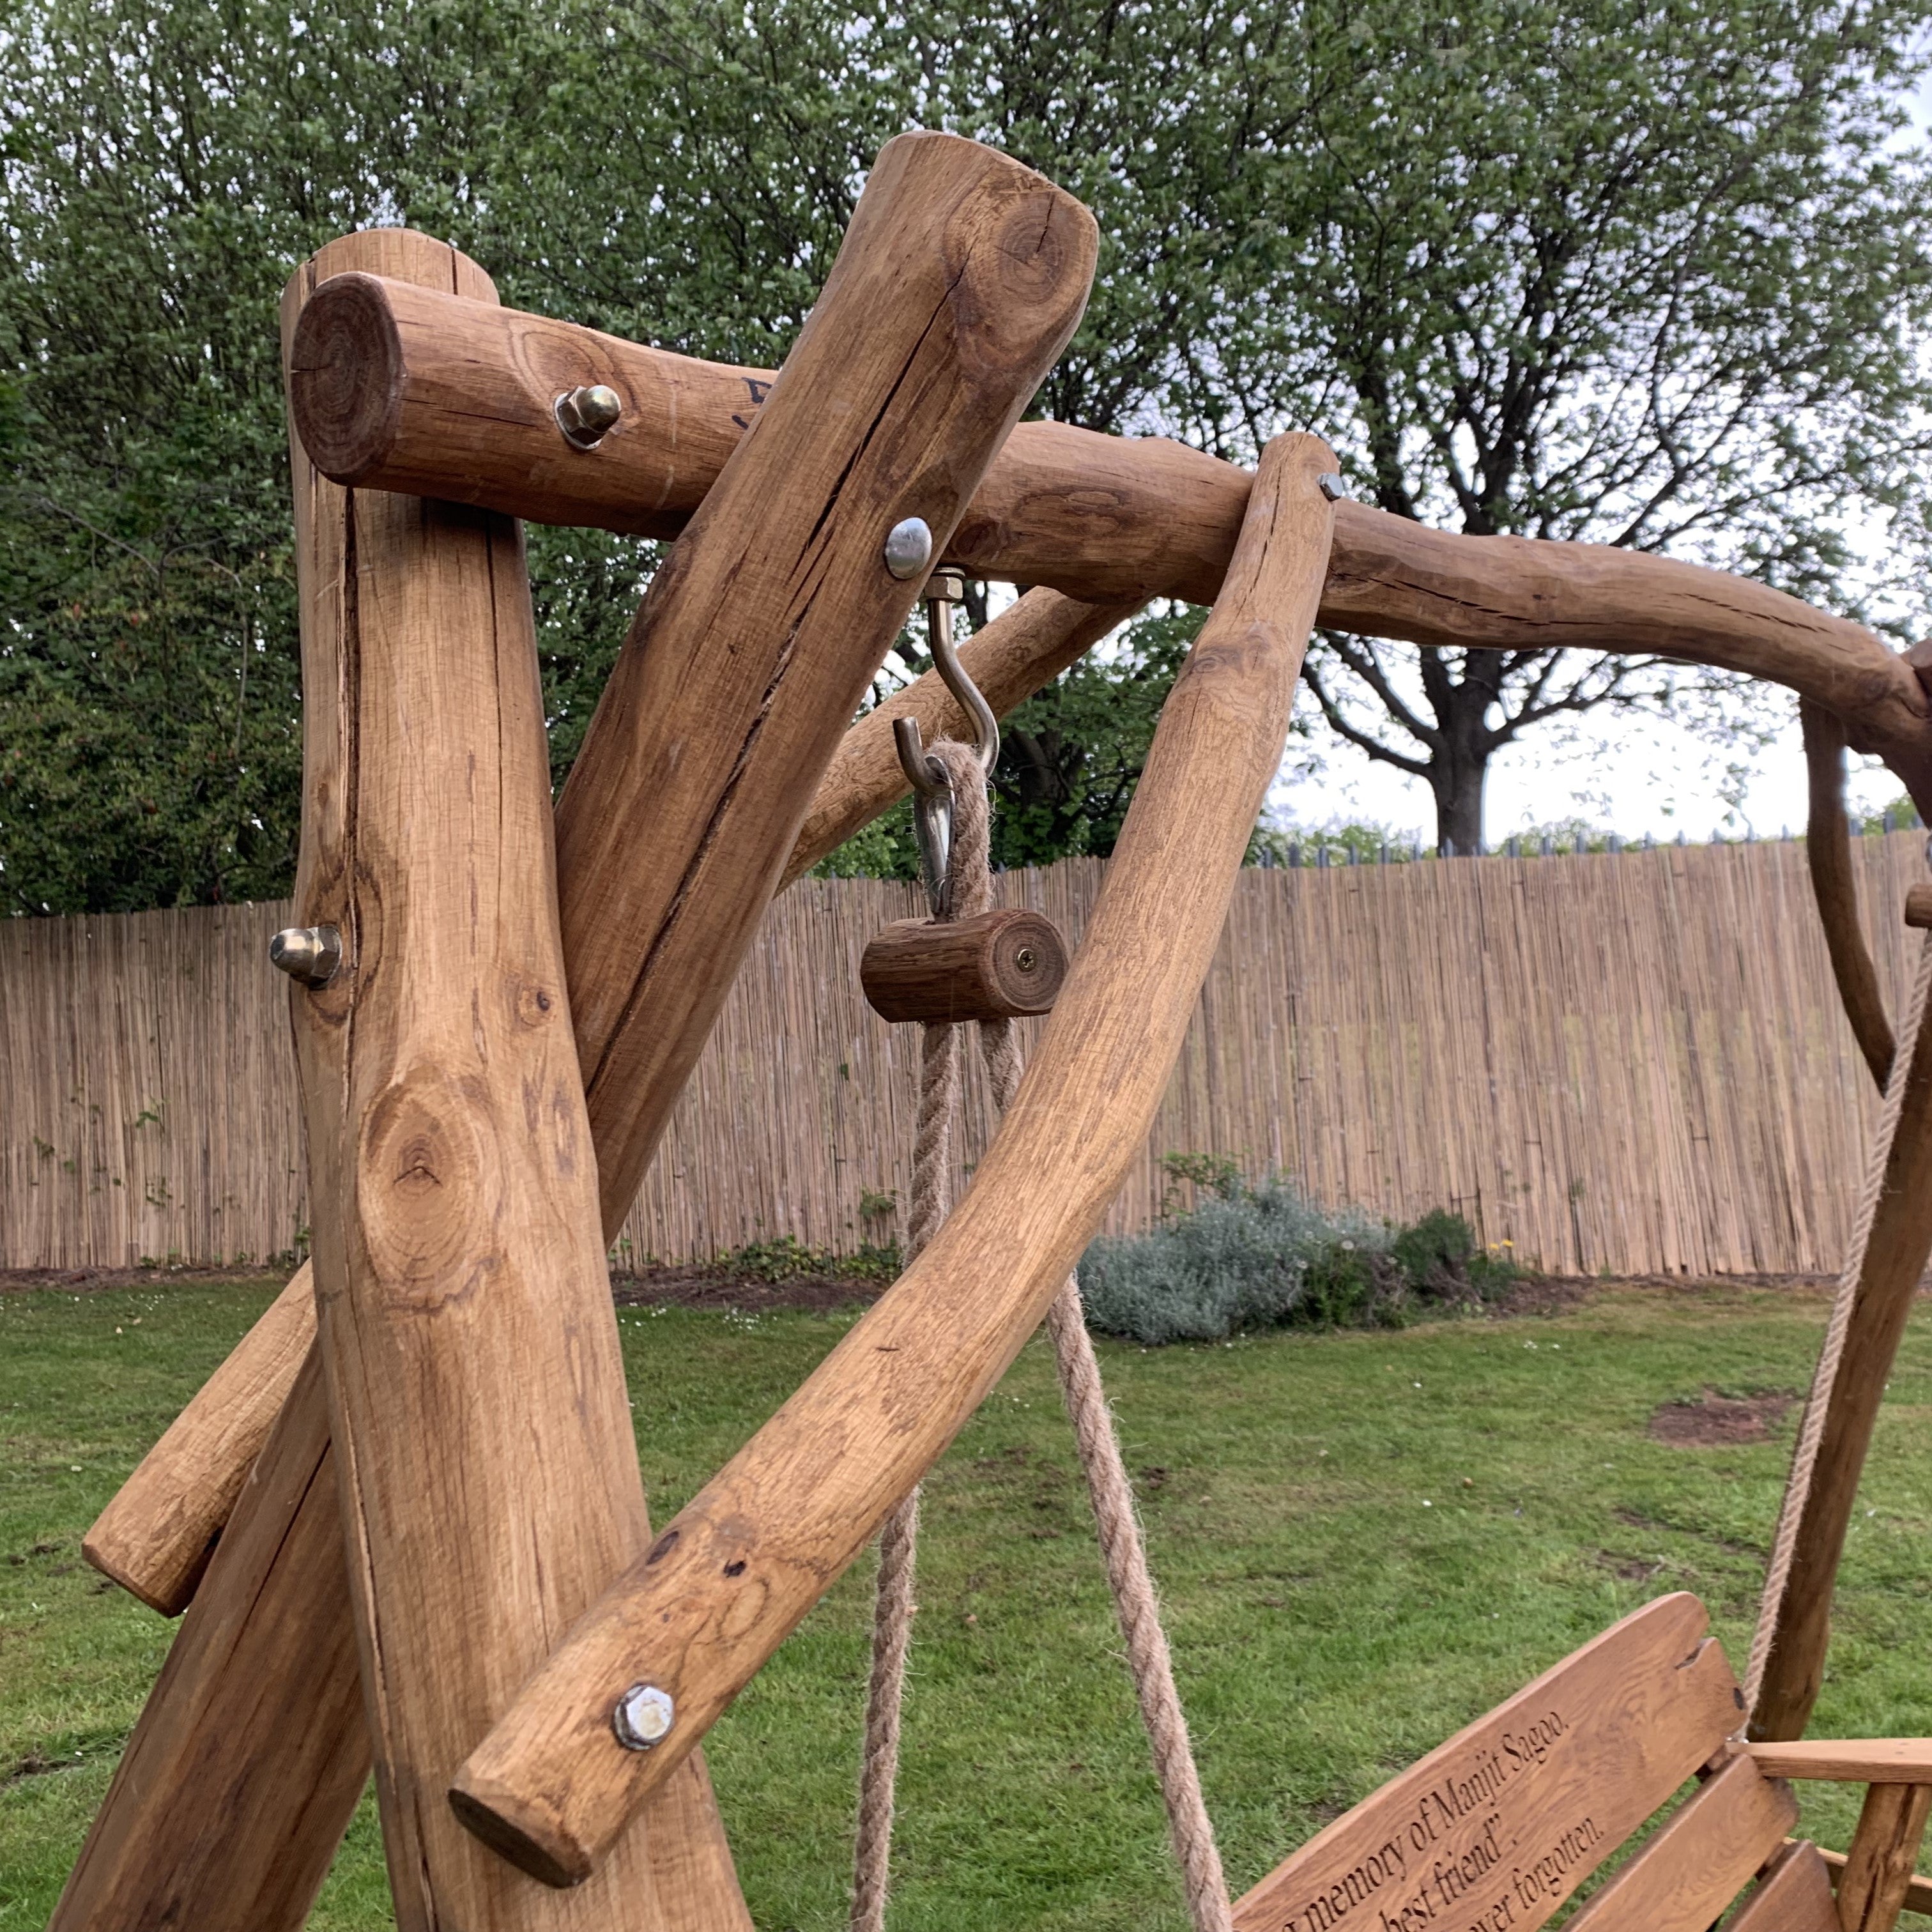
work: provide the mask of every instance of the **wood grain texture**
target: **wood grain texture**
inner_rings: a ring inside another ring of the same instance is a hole
[[[1844,1012],[1879,1090],[1882,1093],[1892,1064],[1895,1044],[1860,917],[1844,795],[1844,726],[1835,716],[1808,699],[1799,705],[1808,775],[1808,800],[1806,853],[1818,914]]]
[[[947,737],[971,742],[973,724],[934,671],[929,670],[860,719],[845,733],[811,803],[780,884],[791,884],[910,790],[897,758],[892,731],[895,719],[906,716],[918,720],[925,743]],[[1042,688],[1140,608],[1136,602],[1088,604],[1046,588],[1032,590],[960,646],[962,665],[998,718]]]
[[[1916,1874],[1908,1882],[1903,1909],[1932,1916],[1932,1878]],[[1847,1861],[1846,1854],[1831,1850],[1819,1850],[1818,1858],[1827,1872],[1829,1882],[1834,1886],[1840,1881]],[[1832,1920],[1827,1932],[1841,1932],[1834,1901]]]
[[[1833,1869],[1814,1845],[1802,1840],[1788,1844],[1729,1922],[1725,1932],[1841,1932],[1832,1889]]]
[[[1874,1784],[1870,1786],[1837,1887],[1838,1913],[1844,1932],[1892,1932],[1911,1890],[1917,1857],[1932,1805],[1932,1784]]]
[[[1712,1777],[1676,1810],[1658,1832],[1567,1922],[1579,1932],[1707,1932],[1780,1848],[1797,1819],[1798,1807],[1788,1786],[1763,1774],[1748,1758],[1738,1758]]]
[[[1909,888],[1905,896],[1904,908],[1904,922],[1907,926],[1922,930],[1932,928],[1932,885],[1918,884]]]
[[[561,917],[606,1214],[626,1210],[792,850],[814,789],[922,585],[892,577],[881,554],[886,532],[903,518],[921,517],[943,546],[992,458],[1079,320],[1097,248],[1093,218],[1072,199],[1010,160],[954,136],[903,135],[881,151],[820,299],[747,434],[653,579],[572,770],[556,821],[564,878]],[[622,908],[614,908],[604,882],[622,869],[631,874]]]
[[[562,1895],[493,1858],[454,1819],[442,1798],[451,1773],[572,1622],[650,1540],[596,1195],[596,1172],[568,1007],[556,901],[548,750],[520,530],[494,512],[364,490],[348,502],[338,620],[304,628],[305,758],[338,808],[308,813],[296,886],[305,922],[340,929],[344,968],[324,988],[291,987],[315,1220],[315,1285],[344,1534],[392,1898],[402,1932],[528,1932],[662,1924],[645,1832],[630,1833],[582,1892]]]
[[[692,513],[771,382],[770,372],[694,362],[558,322],[375,286],[332,292],[302,348],[308,385],[296,391],[300,419],[335,450],[346,481],[464,497],[528,519],[669,536]],[[1445,646],[1659,652],[1784,682],[1843,718],[1858,748],[1882,754],[1932,818],[1932,704],[1910,667],[1870,631],[1750,580],[1622,548],[1520,538],[1459,537],[1353,503],[1340,506],[1320,622],[1366,633]],[[1095,603],[1166,595],[1211,603],[1240,531],[1251,478],[1237,467],[1171,441],[1112,438],[1060,424],[1029,423],[1016,429],[947,545],[946,561],[972,574],[1049,586]],[[557,392],[589,381],[610,384],[626,403],[620,426],[590,452],[569,450],[549,414]]]
[[[310,1357],[250,1478],[127,1747],[50,1924],[50,1932],[110,1932],[110,1928],[176,1928],[200,1932],[290,1932],[304,1924],[368,1776],[370,1763],[320,1360]]]
[[[1778,1612],[1766,1668],[1750,1730],[1754,1740],[1787,1741],[1802,1736],[1822,1684],[1829,1637],[1833,1587],[1857,1489],[1897,1349],[1932,1246],[1932,1024],[1924,1028],[1904,1075],[1906,1084],[1837,1373],[1826,1413],[1814,1474],[1798,1525],[1790,1575]]]
[[[1736,1683],[1695,1597],[1677,1592],[1646,1604],[1418,1761],[1306,1844],[1235,1903],[1236,1932],[1416,1932],[1435,1924],[1532,1932],[1556,1912],[1582,1880],[1717,1750],[1741,1711]]]
[[[312,1278],[306,1264],[148,1454],[97,1520],[83,1546],[89,1561],[164,1615],[178,1615],[191,1598],[242,1483],[272,1426],[315,1332]],[[935,673],[928,672],[847,730],[816,792],[781,880],[788,884],[909,790],[890,737],[892,720],[902,714],[918,718],[926,742],[970,732],[970,724]],[[968,673],[1000,716],[1057,676],[1138,606],[1090,606],[1044,589],[1030,592],[964,644],[961,656]],[[259,938],[251,933],[248,959],[260,976]],[[580,1052],[595,1052],[599,1043],[580,1038]],[[258,1160],[265,1141],[260,1136],[250,1143]],[[187,1055],[196,1065],[206,1062],[206,1051]]]
[[[1901,1738],[1861,1740],[1804,1739],[1777,1743],[1751,1743],[1745,1748],[1766,1777],[1861,1783],[1932,1784],[1932,1738]]]
[[[862,956],[860,975],[868,1003],[888,1023],[927,1021],[951,1023],[1040,1016],[1050,1010],[1064,984],[1068,964],[1066,948],[1056,927],[1042,915],[1020,908],[1000,908],[968,919],[895,921],[876,935]]]
[[[116,1899],[121,1916],[99,1921],[82,1899],[63,1926],[176,1924],[267,1932],[300,1925],[347,1822],[370,1762],[334,1479],[322,1466],[329,1426],[320,1358],[312,1352],[255,1466],[238,1510],[128,1748],[139,1774],[116,1779],[82,1853],[89,1896]],[[683,1932],[748,1932],[749,1924],[700,1762],[695,1761],[645,1822],[653,1865],[678,1880],[663,1922]],[[298,584],[304,638],[340,632],[354,601],[350,500],[305,462],[297,443],[293,462]],[[284,340],[315,282],[340,265],[379,266],[488,295],[488,278],[447,245],[406,230],[375,230],[332,244],[298,272],[284,294]],[[304,834],[342,836],[347,778],[341,764],[343,688],[325,679],[305,692]],[[177,1828],[177,1791],[188,1790],[209,1818],[236,1817],[248,1830],[196,1834]],[[272,1894],[250,1887],[248,1875],[263,1844],[274,1847],[280,1875]],[[315,1576],[317,1550],[333,1550],[336,1568],[325,1587]],[[243,1556],[230,1556],[246,1519]]]
[[[100,1514],[82,1542],[88,1562],[164,1616],[180,1615],[196,1591],[221,1532],[310,1348],[316,1330],[312,1270],[305,1262],[146,1455]]]
[[[1315,483],[1334,458],[1318,439],[1293,436],[1268,446],[1228,582],[1169,695],[1094,919],[1018,1095],[965,1199],[911,1268],[574,1631],[462,1770],[458,1789],[502,1845],[533,1864],[578,1870],[592,1867],[640,1802],[700,1736],[872,1536],[889,1510],[930,1466],[1012,1360],[1099,1222],[1148,1126],[1214,952],[1256,811],[1277,764],[1326,556],[1333,513]],[[640,1676],[670,1691],[679,1717],[668,1741],[644,1755],[618,1749],[608,1726],[614,1698]]]

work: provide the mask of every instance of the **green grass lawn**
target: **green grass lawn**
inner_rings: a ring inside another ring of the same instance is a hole
[[[1714,1386],[1732,1395],[1804,1386],[1826,1312],[1816,1294],[1718,1288],[1674,1294],[1613,1291],[1556,1317],[1448,1322],[1391,1333],[1279,1335],[1150,1352],[1102,1344],[1231,1882],[1242,1889],[1327,1819],[1618,1616],[1663,1591],[1696,1591],[1740,1662],[1792,1436],[1744,1448],[1670,1447],[1646,1433],[1654,1407]],[[928,1484],[892,1918],[896,1932],[1183,1928],[1160,1815],[1048,1358],[1035,1342]],[[0,1298],[0,1928],[41,1926],[166,1646],[170,1627],[95,1577],[79,1556],[82,1533],[134,1462],[266,1301],[266,1288],[200,1285]],[[862,1562],[805,1624],[714,1732],[711,1763],[759,1927],[826,1932],[843,1924],[871,1567]],[[1932,1732],[1932,1336],[1920,1316],[1892,1381],[1841,1578],[1836,1649],[1814,1732],[1841,1735]],[[843,1332],[849,1316],[747,1316],[620,1310],[645,1474],[661,1521],[738,1446]],[[374,1812],[365,1798],[312,1923],[336,1932],[391,1923]],[[1807,1794],[1808,1829],[1842,1849],[1858,1794]]]

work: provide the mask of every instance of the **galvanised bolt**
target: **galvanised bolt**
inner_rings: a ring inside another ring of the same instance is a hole
[[[670,1732],[675,1718],[674,1702],[669,1693],[652,1684],[642,1681],[631,1686],[617,1700],[612,1713],[612,1728],[619,1742],[626,1748],[637,1752],[648,1750],[662,1741]]]
[[[898,580],[907,580],[924,577],[932,560],[934,539],[929,526],[922,518],[908,518],[893,526],[885,542],[883,558],[890,574]]]
[[[314,988],[326,985],[339,970],[343,955],[340,929],[332,926],[284,928],[272,936],[268,949],[272,964],[301,984]]]
[[[558,395],[554,405],[554,413],[562,434],[572,446],[583,451],[594,448],[620,419],[622,405],[618,393],[609,386],[600,384],[580,386]]]
[[[1324,498],[1331,502],[1348,500],[1343,478],[1338,473],[1326,472],[1318,476],[1316,479],[1317,484]]]

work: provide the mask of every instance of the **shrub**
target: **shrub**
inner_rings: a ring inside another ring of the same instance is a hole
[[[1327,1211],[1312,1204],[1285,1180],[1273,1178],[1204,1203],[1140,1237],[1100,1238],[1090,1246],[1080,1266],[1081,1291],[1090,1325],[1151,1345],[1185,1340],[1222,1340],[1237,1328],[1277,1325],[1297,1319],[1315,1326],[1371,1318],[1394,1278],[1388,1259],[1389,1234],[1384,1226],[1355,1210]]]
[[[1238,1330],[1287,1325],[1314,1327],[1399,1325],[1420,1309],[1474,1306],[1497,1292],[1515,1273],[1506,1260],[1482,1252],[1462,1217],[1438,1210],[1400,1229],[1356,1209],[1325,1210],[1308,1201],[1289,1181],[1274,1175],[1252,1186],[1240,1183],[1142,1235],[1096,1239],[1081,1262],[1078,1279],[1088,1322],[1095,1329],[1154,1346],[1184,1340],[1221,1340]]]

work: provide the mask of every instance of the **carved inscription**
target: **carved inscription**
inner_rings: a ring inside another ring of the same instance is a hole
[[[1360,1855],[1340,1876],[1324,1871],[1322,1888],[1292,1900],[1282,1932],[1521,1932],[1540,1924],[1610,1848],[1606,1834],[1580,1796],[1576,1814],[1550,1822],[1550,1808],[1537,1804],[1527,1786],[1550,1770],[1572,1726],[1555,1706],[1496,1733],[1424,1786],[1404,1814],[1392,1817],[1381,1843]]]

